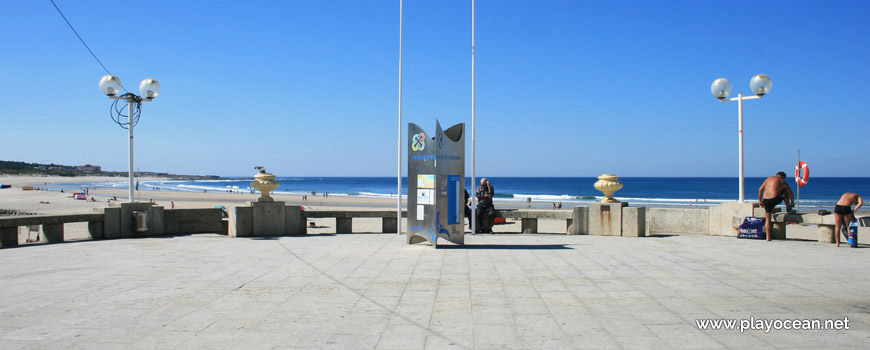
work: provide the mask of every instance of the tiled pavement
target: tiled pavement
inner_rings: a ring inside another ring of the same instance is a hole
[[[606,348],[705,349],[734,348],[870,348],[870,251],[801,241],[760,242],[708,236],[681,236],[638,238],[549,235],[480,235],[467,237],[467,246],[433,249],[426,245],[407,246],[403,236],[384,234],[351,234],[251,239],[206,235],[68,243],[0,249],[0,349],[122,348],[205,348],[250,349],[291,348],[402,349],[477,348],[567,349]],[[849,319],[850,330],[698,330],[696,319]]]

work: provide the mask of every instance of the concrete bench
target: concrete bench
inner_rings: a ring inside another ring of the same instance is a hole
[[[570,227],[573,221],[573,212],[570,208],[566,210],[537,210],[515,209],[508,209],[496,210],[495,217],[515,219],[521,219],[521,233],[538,233],[538,220],[543,219],[566,220],[566,232],[568,227]]]
[[[92,214],[45,215],[23,216],[0,218],[0,247],[11,247],[18,246],[18,227],[22,226],[37,225],[41,225],[46,241],[51,243],[64,241],[64,224],[76,222],[88,222],[88,227],[91,238],[98,239],[102,238],[104,216],[101,212]]]
[[[302,211],[303,219],[314,218],[335,218],[336,222],[336,233],[352,233],[352,218],[382,218],[382,233],[394,233],[398,231],[398,226],[397,213],[395,210],[391,211],[374,211],[320,210]],[[407,211],[402,211],[402,218],[407,217]]]
[[[771,218],[771,239],[787,239],[786,229],[787,227],[787,222],[794,222],[800,224],[813,224],[818,225],[818,242],[823,243],[831,243],[835,242],[835,218],[833,214],[827,215],[821,215],[810,213],[786,213],[781,211],[772,213]],[[765,217],[764,208],[755,208],[754,215],[761,218]]]

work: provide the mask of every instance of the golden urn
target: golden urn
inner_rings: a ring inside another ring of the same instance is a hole
[[[598,177],[598,181],[594,183],[593,187],[598,190],[604,193],[604,198],[599,202],[604,203],[618,203],[619,201],[613,198],[613,193],[623,188],[623,184],[619,181],[619,177],[613,174],[603,174]]]
[[[274,174],[268,173],[266,172],[264,167],[258,166],[254,168],[260,171],[259,173],[255,175],[255,179],[251,182],[251,186],[259,191],[263,194],[258,199],[259,202],[271,202],[275,200],[268,193],[280,186]]]

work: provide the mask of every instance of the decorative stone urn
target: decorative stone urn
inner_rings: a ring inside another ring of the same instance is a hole
[[[604,203],[618,203],[619,201],[613,198],[613,193],[623,188],[623,184],[619,180],[618,176],[611,174],[603,174],[598,177],[598,181],[594,183],[593,187],[598,190],[604,193],[604,198],[599,202]]]
[[[268,193],[280,186],[274,174],[268,173],[266,172],[264,167],[260,166],[256,166],[255,169],[259,170],[259,173],[255,175],[255,180],[250,183],[252,187],[258,190],[263,194],[258,198],[258,202],[272,202],[275,200]]]

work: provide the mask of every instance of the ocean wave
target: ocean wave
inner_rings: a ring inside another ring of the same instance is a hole
[[[542,195],[520,194],[511,194],[509,198],[521,200],[526,200],[531,197],[532,201],[556,201],[563,200],[561,201],[572,200],[593,200],[603,198],[596,196],[577,196],[564,194],[560,195]]]

